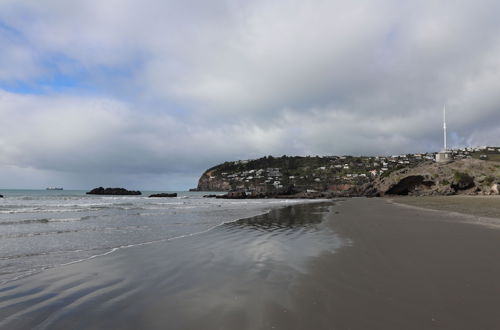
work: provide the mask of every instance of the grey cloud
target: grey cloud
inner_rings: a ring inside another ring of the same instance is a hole
[[[82,177],[98,179],[98,173],[107,173],[109,180],[153,180],[152,174],[170,181],[176,176],[191,180],[205,168],[225,160],[259,157],[268,154],[386,154],[435,150],[441,147],[441,113],[443,104],[448,104],[450,136],[452,144],[497,144],[500,138],[498,105],[500,101],[500,21],[496,18],[500,5],[495,1],[432,1],[404,2],[391,0],[346,2],[342,1],[185,1],[76,1],[48,0],[30,3],[7,0],[0,3],[0,19],[20,37],[0,28],[0,45],[9,51],[0,56],[0,82],[15,79],[31,83],[56,69],[70,76],[76,71],[86,71],[86,83],[96,87],[97,94],[74,94],[20,95],[4,92],[0,96],[1,131],[0,136],[1,164],[46,171],[35,175],[42,177],[52,170],[66,175],[68,182],[85,182]],[[67,58],[63,66],[51,68],[44,65],[44,59],[56,56]]]

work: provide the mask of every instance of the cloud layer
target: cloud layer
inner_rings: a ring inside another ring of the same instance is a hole
[[[202,169],[226,160],[258,157],[269,154],[387,154],[436,150],[440,148],[442,106],[447,103],[451,141],[455,145],[494,145],[500,141],[500,38],[499,3],[494,1],[422,1],[411,3],[387,0],[371,1],[194,1],[79,1],[47,0],[32,2],[5,0],[0,3],[0,147],[1,186],[26,186],[22,178],[32,176],[31,185],[44,185],[52,179],[77,189],[97,184],[126,184],[153,189],[184,189],[194,185]]]

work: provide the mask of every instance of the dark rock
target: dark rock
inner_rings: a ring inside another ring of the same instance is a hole
[[[228,194],[220,195],[216,196],[216,198],[229,199],[243,199],[247,198],[247,194],[243,191],[232,191],[230,192],[226,193]]]
[[[299,191],[296,190],[294,186],[295,185],[289,185],[277,193],[280,195],[286,196],[287,195],[294,195],[298,193]]]
[[[447,185],[448,186],[442,186],[437,188],[439,189],[436,189],[436,195],[440,195],[447,196],[455,195],[456,193],[456,192],[451,186]]]
[[[98,187],[86,193],[86,194],[105,195],[141,195],[141,191],[130,191],[126,189],[122,188],[108,188]]]
[[[415,192],[419,188],[428,188],[436,184],[432,181],[426,180],[424,176],[420,175],[411,175],[413,176],[408,176],[402,179],[395,184],[390,187],[384,194],[391,195],[408,195]]]
[[[276,198],[297,199],[323,199],[327,198],[338,197],[337,193],[325,191],[326,192],[319,192],[315,191],[313,192],[309,192],[305,191],[307,192],[299,192],[295,194],[291,195],[273,195],[268,197],[271,197]]]
[[[354,192],[352,188],[350,189],[351,193],[354,193],[359,196],[372,197],[378,197],[380,196],[380,192],[378,190],[373,184],[374,183],[370,182],[360,186],[357,192]]]
[[[207,198],[215,198],[219,195],[213,194],[207,194],[209,195],[205,195],[202,197]]]
[[[460,172],[456,172],[454,176],[454,180],[451,185],[451,186],[455,191],[462,190],[466,190],[475,187],[474,178],[469,175],[470,174]]]
[[[0,194],[0,198],[3,198],[5,196],[1,195]]]
[[[159,193],[157,194],[153,194],[148,197],[177,197],[177,193]]]

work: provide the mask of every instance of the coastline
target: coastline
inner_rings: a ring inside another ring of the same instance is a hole
[[[299,322],[294,329],[423,329],[497,329],[500,321],[497,308],[500,304],[500,266],[497,261],[500,256],[500,231],[459,221],[452,215],[441,212],[428,212],[417,209],[399,207],[381,199],[354,198],[346,200],[335,207],[335,212],[327,224],[339,235],[350,239],[352,244],[341,248],[333,254],[326,253],[310,261],[309,270],[292,294],[296,309],[300,313]]]
[[[0,206],[0,240],[3,244],[0,254],[0,284],[24,277],[61,265],[87,259],[91,259],[118,249],[181,237],[206,231],[223,223],[258,215],[273,209],[296,203],[315,203],[319,201],[277,200],[263,200],[233,201],[204,199],[198,194],[191,193],[171,199],[156,199],[138,196],[90,196],[83,193],[66,192],[67,195],[57,195],[40,191],[24,191],[16,196],[9,196],[3,200]]]
[[[389,197],[383,198],[388,202],[406,208],[411,208],[425,212],[433,212],[451,215],[457,220],[469,223],[488,226],[492,228],[500,229],[500,196],[482,196],[460,195],[454,195],[452,196],[441,196],[397,197]]]
[[[200,234],[121,250],[96,258],[55,268],[0,286],[0,329],[48,328],[53,329],[85,329],[90,328],[153,329],[167,326],[173,329],[199,328],[216,329],[220,324],[247,325],[252,329],[261,321],[252,317],[263,312],[260,307],[262,298],[271,303],[281,304],[286,296],[287,281],[293,281],[306,267],[306,260],[324,251],[333,251],[343,244],[342,239],[336,239],[335,234],[323,225],[323,218],[333,203],[327,202],[297,204],[274,209],[265,214],[226,223]]]
[[[459,221],[453,214],[402,207],[388,203],[385,199],[352,198],[334,202],[299,204],[274,210],[266,214],[229,223],[197,236],[126,249],[98,258],[50,270],[0,287],[0,329],[44,328],[57,329],[119,328],[124,329],[271,329],[427,329],[437,327],[444,329],[496,329],[500,321],[497,308],[500,304],[500,266],[497,261],[500,256],[500,231]]]

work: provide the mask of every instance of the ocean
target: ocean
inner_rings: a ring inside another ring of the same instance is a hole
[[[207,192],[178,192],[177,198],[148,198],[148,194],[156,192],[145,192],[140,196],[106,196],[86,195],[85,191],[69,190],[0,190],[4,198],[0,198],[0,285],[47,269],[95,258],[126,248],[195,235],[206,232],[225,223],[262,214],[278,207],[300,203],[305,201],[268,199],[258,200],[226,200],[201,197]]]
[[[455,214],[399,206],[381,198],[357,198],[325,201],[283,200],[228,200],[206,199],[195,193],[181,193],[179,198],[155,199],[133,196],[122,197],[86,196],[81,192],[30,192],[9,193],[0,203],[0,227],[1,275],[5,283],[0,284],[0,329],[62,329],[208,329],[434,329],[498,329],[500,298],[499,267],[500,231],[474,222],[467,223]]]

